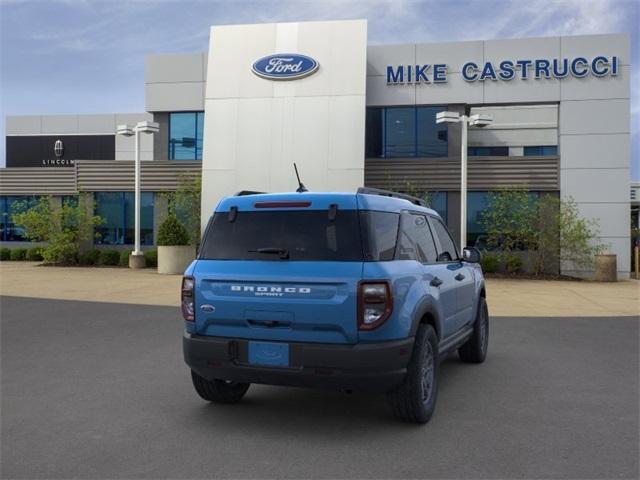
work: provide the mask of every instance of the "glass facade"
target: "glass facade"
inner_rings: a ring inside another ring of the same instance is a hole
[[[134,226],[135,222],[134,205],[134,192],[97,192],[95,196],[95,214],[103,218],[103,223],[94,230],[98,235],[95,240],[95,244],[115,245],[134,244]],[[141,245],[153,245],[154,194],[150,192],[141,192]]]
[[[435,106],[420,106],[418,107],[372,107],[367,109],[366,116],[366,137],[365,153],[367,158],[400,158],[425,157],[430,158],[447,157],[448,151],[447,124],[436,124],[435,119],[437,113],[445,110],[445,107]]]
[[[174,112],[169,114],[169,137],[168,156],[170,160],[202,160],[202,154],[204,117],[204,112]]]
[[[476,147],[468,147],[468,156],[509,156],[509,146],[480,147],[474,146]]]
[[[480,192],[467,192],[467,245],[475,246],[481,249],[486,248],[486,232],[482,222],[482,214],[489,209],[489,192],[484,191]],[[541,192],[533,192],[528,192],[530,204],[537,201]]]
[[[436,211],[447,225],[448,211],[448,196],[447,192],[431,192],[428,194],[429,200],[428,204],[430,208]]]
[[[524,156],[558,156],[558,150],[557,146],[527,146],[523,148]]]
[[[20,226],[15,224],[12,220],[12,215],[23,212],[38,202],[38,197],[32,196],[1,196],[0,201],[0,241],[6,242],[17,241],[30,241],[24,235],[24,229]]]

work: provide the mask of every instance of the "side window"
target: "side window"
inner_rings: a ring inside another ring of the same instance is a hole
[[[444,224],[438,219],[430,217],[430,222],[439,245],[437,261],[444,262],[458,260],[458,253],[454,242]]]
[[[436,262],[436,249],[426,217],[422,215],[406,213],[402,215],[402,224],[399,245],[398,259],[403,260],[416,260],[422,263]]]
[[[373,211],[360,211],[360,223],[362,231],[363,244],[365,252],[365,259],[373,261],[382,261],[393,260],[396,248],[396,243],[398,232],[399,219],[400,215],[397,213]]]

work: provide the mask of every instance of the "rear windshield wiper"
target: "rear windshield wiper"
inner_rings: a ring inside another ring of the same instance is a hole
[[[261,248],[251,250],[247,251],[253,253],[272,254],[279,255],[280,259],[286,260],[290,258],[288,250],[283,248],[269,247]]]

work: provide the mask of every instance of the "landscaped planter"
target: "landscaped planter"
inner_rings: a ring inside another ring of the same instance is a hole
[[[184,245],[182,246],[158,246],[158,256],[157,271],[161,274],[183,274],[188,265],[195,259],[195,246]]]
[[[617,282],[617,258],[615,254],[599,254],[595,256],[595,280],[603,282]]]

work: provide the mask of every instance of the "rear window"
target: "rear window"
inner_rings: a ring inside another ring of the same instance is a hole
[[[364,257],[357,210],[338,210],[332,221],[327,210],[295,211],[284,211],[238,212],[233,222],[228,212],[216,212],[210,222],[201,248],[200,259],[221,260],[277,260],[282,257],[278,254],[264,252],[264,249],[273,249],[287,252],[289,261],[362,261]],[[263,253],[258,252],[262,248]]]

